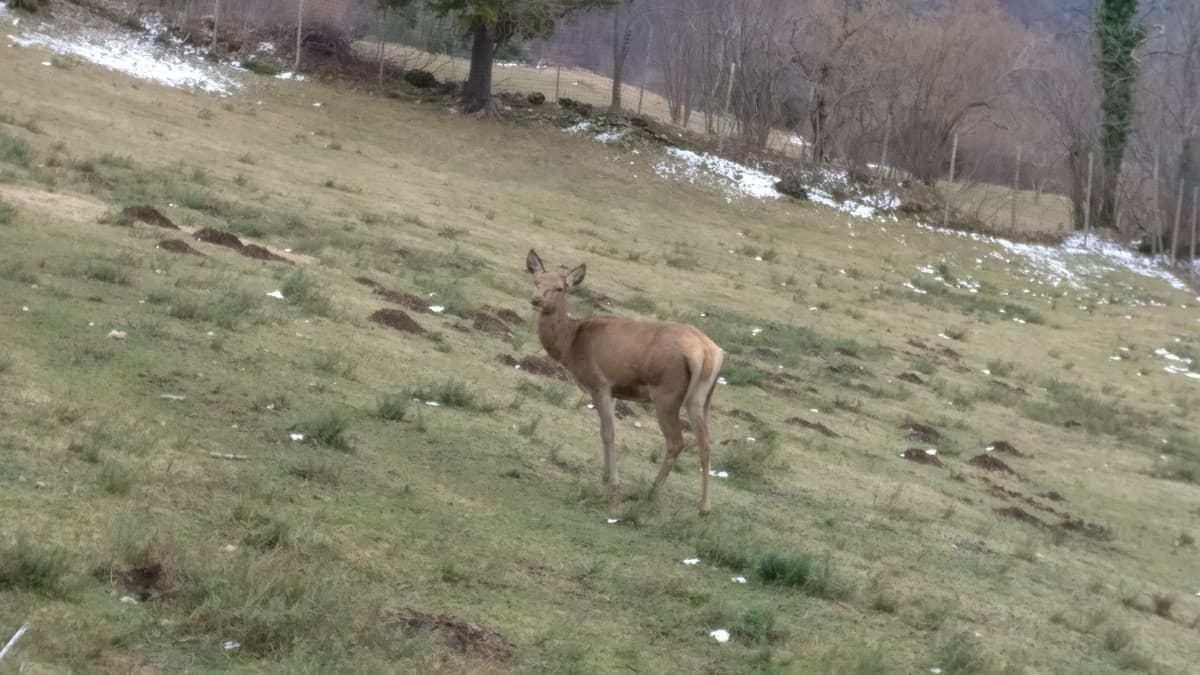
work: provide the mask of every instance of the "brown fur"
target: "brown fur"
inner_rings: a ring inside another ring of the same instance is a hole
[[[527,269],[533,276],[532,305],[539,310],[538,336],[548,355],[568,369],[577,384],[591,396],[600,417],[604,460],[603,482],[614,485],[619,482],[614,446],[615,424],[614,408],[616,399],[652,402],[668,448],[651,493],[665,481],[684,446],[679,409],[684,408],[697,442],[702,468],[701,515],[710,513],[709,487],[710,447],[708,423],[711,400],[724,357],[722,350],[696,327],[686,324],[629,320],[611,317],[577,320],[567,315],[566,289],[582,282],[587,268],[581,265],[566,275],[547,272],[540,258],[532,249],[527,256]]]

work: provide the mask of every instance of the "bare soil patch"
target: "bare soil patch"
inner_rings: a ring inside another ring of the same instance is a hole
[[[376,289],[382,288],[381,284],[380,284],[374,280],[364,276],[358,276],[353,278],[354,281],[360,284]]]
[[[193,233],[193,238],[200,241],[230,248],[240,251],[244,246],[240,239],[232,233],[211,228],[203,228]]]
[[[841,436],[822,423],[809,421],[799,417],[794,417],[786,420],[786,423],[792,425],[815,431],[829,438],[838,438]]]
[[[923,385],[926,383],[917,373],[906,372],[897,376],[897,379],[917,385]]]
[[[181,239],[164,239],[159,242],[157,246],[160,249],[176,253],[202,256],[204,255]]]
[[[907,422],[899,426],[900,429],[907,430],[906,439],[926,443],[936,443],[941,437],[940,432],[930,425],[914,422]]]
[[[240,251],[244,255],[256,259],[268,261],[283,262],[292,264],[290,260],[281,256],[275,254],[266,247],[254,244],[244,244]]]
[[[508,324],[517,325],[524,325],[525,319],[515,311],[510,309],[494,307],[489,305],[483,305],[479,310],[487,312],[504,322]]]
[[[163,569],[161,563],[153,563],[146,566],[132,568],[125,575],[122,581],[126,591],[138,600],[143,602],[151,598],[158,589],[163,577]]]
[[[425,632],[439,633],[449,646],[462,653],[472,653],[489,659],[504,660],[512,656],[513,648],[502,635],[489,629],[467,623],[456,617],[449,615],[434,615],[407,608],[388,614],[387,620],[397,624],[410,636]]]
[[[984,453],[976,456],[968,460],[968,464],[992,472],[1000,472],[1016,476],[1016,472],[1003,461],[989,454]]]
[[[1019,507],[1013,506],[1000,508],[995,509],[995,512],[1003,517],[1010,518],[1043,529],[1050,527],[1046,522]]]
[[[1066,501],[1062,495],[1056,491],[1050,491],[1043,493],[1038,495],[1053,502],[1061,502]]]
[[[1107,541],[1113,538],[1112,532],[1107,528],[1098,524],[1088,522],[1081,519],[1072,519],[1068,518],[1057,525],[1058,528],[1093,539],[1101,541]]]
[[[376,284],[374,292],[388,302],[402,306],[414,311],[422,313],[431,313],[429,306],[422,298],[414,294],[390,290]]]
[[[899,455],[904,459],[921,464],[936,466],[944,466],[938,456],[929,454],[925,450],[916,448],[910,448]]]
[[[0,197],[19,208],[42,213],[71,222],[84,223],[94,223],[104,215],[107,209],[106,205],[98,200],[77,196],[51,192],[13,185],[0,185]]]
[[[566,369],[549,357],[544,357],[532,355],[523,358],[515,365],[519,365],[521,370],[537,375],[548,377],[565,381],[569,380],[570,377]]]
[[[734,418],[753,424],[757,424],[761,421],[757,416],[750,412],[738,409],[734,409],[729,412],[729,415]]]
[[[1016,457],[1023,457],[1025,456],[1012,445],[1006,441],[1000,440],[991,442],[986,448],[987,451],[992,452],[1006,454]]]
[[[156,208],[148,205],[135,205],[126,207],[122,212],[122,215],[128,218],[166,229],[178,230],[180,228]]]
[[[374,322],[393,329],[399,331],[416,335],[424,335],[427,331],[402,310],[394,309],[380,309],[371,315],[369,319]]]
[[[507,337],[511,336],[511,330],[510,326],[497,316],[485,308],[481,308],[472,314],[472,325],[475,330],[497,337]]]

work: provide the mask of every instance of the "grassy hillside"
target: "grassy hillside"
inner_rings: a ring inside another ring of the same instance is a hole
[[[1196,298],[1123,271],[1079,276],[1084,289],[1049,285],[1046,268],[997,247],[927,232],[905,222],[863,222],[812,204],[734,200],[704,187],[654,176],[654,151],[628,152],[544,127],[475,121],[430,105],[402,104],[324,85],[257,79],[226,100],[161,88],[81,64],[47,67],[38,50],[4,49],[0,94],[0,638],[33,623],[0,672],[375,672],[798,673],[1187,672],[1200,656],[1197,551],[1200,456],[1196,411],[1200,382],[1165,370],[1157,349],[1198,357]],[[715,401],[714,515],[698,518],[699,464],[690,449],[654,504],[642,500],[663,445],[651,413],[639,407],[617,427],[622,489],[601,490],[598,421],[577,389],[510,364],[538,353],[523,257],[532,245],[550,265],[589,264],[573,311],[695,321],[729,353]],[[181,227],[228,229],[294,260],[263,261],[122,214],[133,205],[152,205]],[[409,335],[368,320],[380,308],[403,309],[426,333]],[[440,315],[391,304],[366,282],[446,308]],[[416,612],[450,615],[479,628],[445,627]],[[181,239],[203,255],[173,253],[160,240]]]

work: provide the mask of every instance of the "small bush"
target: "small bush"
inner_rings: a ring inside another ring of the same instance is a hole
[[[414,392],[414,396],[424,401],[433,401],[447,407],[465,409],[473,409],[476,405],[476,395],[461,381],[451,380],[440,383],[429,385],[419,388]]]
[[[339,484],[341,473],[341,466],[328,461],[310,457],[287,468],[287,474],[304,481],[332,486]]]
[[[15,222],[17,215],[17,210],[12,206],[0,199],[0,226],[10,225]]]
[[[105,283],[120,285],[129,285],[130,281],[127,275],[117,267],[109,263],[99,262],[92,262],[87,265],[85,272],[85,276],[89,279]]]
[[[742,613],[729,623],[729,628],[734,637],[749,643],[760,644],[778,639],[780,634],[776,626],[777,621],[774,612],[765,609],[755,608]]]
[[[943,673],[950,675],[994,672],[994,664],[992,660],[980,647],[978,640],[966,632],[954,634],[948,637],[939,638],[934,648],[934,662],[938,663]]]
[[[697,556],[707,563],[728,569],[732,571],[745,571],[753,566],[756,553],[756,546],[746,538],[733,533],[725,532],[721,533],[709,533],[702,537],[696,545]]]
[[[294,543],[295,537],[290,522],[281,518],[274,517],[266,520],[248,534],[243,540],[245,544],[262,549],[270,549],[287,548]]]
[[[122,463],[110,459],[105,461],[101,467],[98,480],[103,490],[111,495],[128,495],[132,488],[134,481],[132,471]]]
[[[835,578],[829,558],[818,561],[807,555],[787,555],[775,552],[769,552],[759,559],[756,571],[759,577],[764,583],[797,588],[811,596],[834,600],[849,597],[853,590],[851,586]]]
[[[1170,619],[1175,600],[1175,598],[1169,595],[1156,593],[1152,596],[1152,600],[1155,614],[1163,618]]]
[[[407,397],[399,395],[388,395],[379,401],[375,412],[375,416],[386,421],[403,421],[408,413],[409,401]]]
[[[328,412],[318,417],[298,423],[294,428],[296,432],[304,435],[306,439],[311,439],[320,445],[345,452],[350,452],[351,448],[350,442],[346,435],[349,423],[345,417],[336,412]]]
[[[1013,373],[1015,369],[1015,364],[1009,361],[999,360],[992,360],[987,363],[987,368],[992,375],[998,377],[1007,377]]]
[[[39,548],[31,544],[25,538],[20,538],[14,544],[0,543],[0,591],[19,590],[35,592],[47,595],[57,595],[61,590],[61,578],[70,571],[66,551],[56,548]]]
[[[737,364],[732,364],[725,367],[723,371],[723,375],[727,383],[731,386],[761,386],[764,378],[764,374],[762,370],[750,366]]]
[[[1106,628],[1101,638],[1104,649],[1114,653],[1123,651],[1132,644],[1133,637],[1129,630],[1122,626],[1113,625]]]
[[[30,164],[32,157],[32,153],[27,143],[21,138],[8,135],[0,131],[0,162],[5,162],[15,164],[19,166],[25,167]]]

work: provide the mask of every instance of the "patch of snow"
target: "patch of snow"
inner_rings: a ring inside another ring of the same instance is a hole
[[[779,178],[760,170],[751,168],[707,153],[702,155],[691,151],[671,147],[666,150],[668,159],[658,163],[655,167],[656,173],[661,176],[679,176],[694,184],[698,180],[717,185],[733,197],[751,197],[761,199],[777,199],[781,196],[774,187]]]
[[[431,312],[438,314],[445,312],[445,307],[440,305],[430,305],[429,308]]]
[[[285,298],[281,290],[276,290],[265,294],[270,297],[282,300]]]
[[[608,524],[616,524],[620,522],[620,519],[616,518],[608,518],[607,521]]]
[[[728,478],[729,476],[728,472],[724,471],[720,471],[710,470],[707,474],[712,477],[723,478]]]
[[[1154,353],[1159,356],[1171,361],[1181,362],[1189,365],[1193,362],[1191,358],[1181,357],[1163,348],[1157,348]]]
[[[744,584],[748,583],[746,577],[742,576],[736,576],[731,578],[732,583]]]
[[[681,560],[682,564],[689,566],[696,565],[700,563],[700,558],[688,558]]]
[[[918,294],[923,295],[928,293],[928,291],[921,289],[917,287],[910,281],[906,281],[903,286]]]
[[[303,441],[305,438],[304,434],[300,433],[291,433],[289,438],[293,441]]]
[[[718,384],[723,385],[727,385],[728,383],[725,377],[719,377],[718,380]],[[26,311],[28,311],[28,308],[26,308]]]
[[[602,132],[593,138],[598,142],[606,144],[608,143],[622,140],[623,136],[621,134],[610,132]]]
[[[592,128],[592,123],[588,121],[583,121],[571,126],[563,129],[564,132],[575,135],[588,130]]]
[[[1163,281],[1178,290],[1187,290],[1187,285],[1170,270],[1168,258],[1164,255],[1150,257],[1139,254],[1133,246],[1124,245],[1096,236],[1088,237],[1081,233],[1074,233],[1065,238],[1060,246],[1020,243],[999,237],[932,226],[924,223],[918,223],[918,228],[939,234],[971,239],[978,242],[1000,246],[1008,252],[1020,255],[1027,259],[1041,279],[1056,288],[1062,285],[1078,289],[1084,288],[1084,279],[1119,270],[1124,270],[1138,275]],[[1011,261],[994,252],[991,256],[1000,259],[1007,263]]]
[[[714,629],[708,634],[720,643],[727,643],[730,639],[731,636],[728,630],[722,629]]]
[[[425,404],[426,406],[435,407],[439,407],[442,405],[438,402],[434,401],[426,401]]]
[[[925,450],[924,453],[930,456],[936,456],[938,452],[936,449],[931,448]]]
[[[204,62],[196,48],[169,48],[156,44],[150,34],[116,33],[86,30],[69,35],[44,32],[28,31],[20,35],[8,35],[9,40],[20,47],[41,47],[60,54],[75,56],[105,68],[138,78],[178,88],[197,89],[205,92],[225,95],[240,87],[240,83],[221,68]]]
[[[302,74],[299,74],[288,71],[275,75],[276,79],[285,80],[304,81],[306,77]]]

